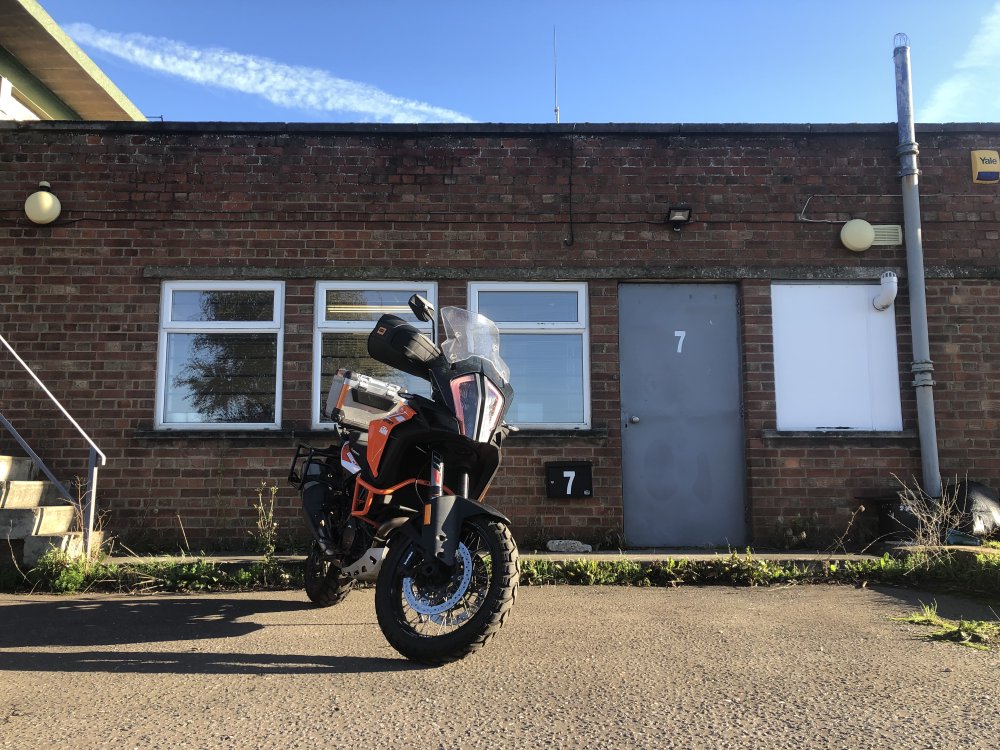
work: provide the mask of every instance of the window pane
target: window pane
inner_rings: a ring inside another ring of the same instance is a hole
[[[277,369],[276,334],[213,333],[209,334],[168,334],[166,350],[164,423],[273,423],[275,419],[275,400]]]
[[[510,380],[515,392],[512,408],[508,413],[507,421],[520,425],[541,424],[578,424],[584,421],[583,339],[581,334],[501,334],[501,354],[512,370]]]
[[[274,316],[274,292],[270,290],[173,290],[171,300],[171,322],[216,321],[272,321]]]
[[[341,368],[399,385],[406,391],[430,397],[431,389],[429,382],[392,368],[371,358],[367,352],[368,333],[324,333],[322,337],[321,368],[320,380],[321,412],[325,405],[331,384],[336,371]],[[331,422],[321,413],[319,418],[324,422]]]
[[[478,295],[478,311],[497,323],[536,322],[579,322],[578,309],[579,294],[575,291],[480,291]]]
[[[376,321],[383,314],[392,314],[412,323],[419,323],[407,304],[410,297],[416,293],[426,294],[426,290],[415,289],[409,290],[327,289],[322,319],[329,322],[344,321]]]

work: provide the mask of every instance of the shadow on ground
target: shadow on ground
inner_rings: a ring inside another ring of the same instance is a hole
[[[107,599],[100,597],[48,598],[24,597],[8,599],[0,609],[0,650],[0,671],[110,672],[143,673],[250,674],[365,673],[414,669],[415,665],[402,659],[315,655],[239,653],[215,649],[210,642],[243,637],[267,627],[287,627],[287,625],[261,625],[257,616],[271,613],[316,611],[309,603],[273,599],[162,596]],[[377,628],[374,622],[323,622],[323,628]],[[169,650],[128,648],[152,644],[178,644]],[[122,648],[94,649],[101,646]]]
[[[968,620],[993,621],[1000,620],[1000,602],[990,600],[973,598],[965,595],[955,595],[938,591],[931,591],[924,589],[913,589],[882,585],[877,585],[870,587],[875,591],[898,602],[909,613],[919,613],[924,605],[936,605],[938,616],[951,620]]]
[[[402,659],[296,655],[254,654],[196,652],[131,652],[90,651],[63,653],[41,652],[5,652],[0,655],[0,671],[49,672],[71,673],[78,672],[99,672],[153,674],[202,674],[285,675],[371,673],[403,671],[424,668]]]

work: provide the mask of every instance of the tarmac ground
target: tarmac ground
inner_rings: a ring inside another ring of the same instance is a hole
[[[483,650],[460,662],[439,668],[420,667],[399,657],[384,640],[375,621],[372,589],[354,591],[342,604],[326,609],[313,608],[300,591],[128,596],[0,595],[0,748],[52,747],[174,749],[283,748],[669,748],[996,748],[1000,716],[1000,655],[920,638],[927,630],[896,620],[935,600],[945,618],[997,618],[988,607],[969,600],[904,589],[814,585],[761,588],[522,587],[508,625]]]

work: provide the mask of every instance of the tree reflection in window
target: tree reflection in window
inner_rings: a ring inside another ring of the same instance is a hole
[[[173,388],[179,389],[198,414],[198,421],[225,423],[270,423],[275,421],[275,400],[277,369],[277,337],[275,333],[207,332],[203,333],[178,333],[170,335],[171,360],[184,362],[182,368],[170,381]],[[274,294],[269,291],[227,290],[218,291],[198,290],[198,319],[204,321],[270,321],[273,317]]]

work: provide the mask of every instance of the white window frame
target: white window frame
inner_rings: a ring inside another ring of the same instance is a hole
[[[437,309],[437,282],[357,281],[321,281],[316,283],[314,297],[314,316],[311,412],[312,416],[312,428],[316,430],[330,430],[335,427],[334,423],[322,421],[322,410],[327,394],[321,393],[322,359],[322,337],[324,333],[367,333],[373,329],[374,321],[325,321],[326,291],[336,289],[365,291],[378,290],[394,290],[411,291],[425,297]],[[435,342],[437,337],[437,317],[435,313],[435,320],[425,323],[417,321],[411,323]]]
[[[872,300],[881,292],[878,282],[811,282],[773,282],[771,286],[773,352],[776,410],[776,426],[779,431],[827,432],[832,431],[897,432],[903,428],[894,306],[882,311],[875,310]],[[823,326],[834,325],[837,314],[844,314],[846,323],[824,331]],[[822,300],[816,293],[821,287],[830,295],[837,291],[844,294]],[[830,299],[842,307],[829,310]]]
[[[154,428],[160,430],[199,430],[208,431],[231,430],[280,430],[281,420],[284,321],[284,281],[232,281],[204,280],[200,281],[166,281],[162,283],[158,343],[157,375],[155,401]],[[275,420],[269,423],[164,422],[166,386],[166,363],[167,339],[169,334],[237,332],[245,333],[275,333],[276,339]],[[270,291],[274,294],[273,313],[271,321],[171,321],[173,292],[186,290],[221,291]]]
[[[516,425],[524,429],[571,430],[591,429],[591,378],[589,308],[589,290],[586,282],[470,282],[468,289],[469,310],[479,313],[479,293],[484,292],[541,292],[552,291],[563,292],[572,291],[577,294],[577,321],[556,321],[516,322],[494,321],[502,334],[554,334],[577,333],[581,334],[583,420],[578,423],[525,423]],[[516,401],[517,395],[517,382],[512,382]]]

